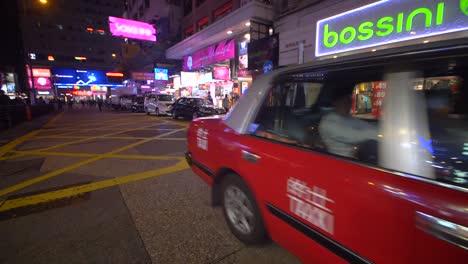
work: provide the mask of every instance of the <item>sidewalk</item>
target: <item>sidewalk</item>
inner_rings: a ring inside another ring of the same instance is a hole
[[[50,120],[57,115],[61,113],[61,111],[57,111],[34,119],[30,121],[26,121],[20,124],[9,129],[4,130],[0,130],[0,146],[2,146],[13,140],[17,138],[25,135],[32,131],[39,129],[43,126]]]

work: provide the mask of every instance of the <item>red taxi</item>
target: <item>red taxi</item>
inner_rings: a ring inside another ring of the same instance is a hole
[[[461,263],[468,259],[468,122],[467,118],[468,94],[468,45],[453,45],[445,48],[426,49],[406,53],[394,50],[363,59],[325,60],[278,70],[261,76],[226,117],[201,118],[191,122],[188,132],[188,151],[186,157],[193,171],[211,186],[213,206],[222,206],[228,226],[236,237],[247,244],[262,243],[269,237],[307,263]]]

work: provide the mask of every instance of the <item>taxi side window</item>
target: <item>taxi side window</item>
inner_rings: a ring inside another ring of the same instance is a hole
[[[306,73],[286,76],[281,80],[270,90],[269,94],[256,119],[255,123],[251,126],[253,135],[285,143],[311,148],[314,144],[314,133],[317,129],[319,118],[317,111],[313,110],[318,101],[322,86],[322,73]]]

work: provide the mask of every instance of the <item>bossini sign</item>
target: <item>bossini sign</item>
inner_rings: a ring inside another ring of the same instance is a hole
[[[460,31],[468,30],[468,0],[448,0],[444,1],[430,0],[384,0],[375,3],[321,20],[317,22],[316,49],[316,56],[321,56],[362,49],[393,43]]]

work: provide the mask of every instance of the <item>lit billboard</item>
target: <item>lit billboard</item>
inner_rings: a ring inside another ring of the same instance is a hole
[[[123,74],[119,73],[107,73],[103,71],[95,70],[66,69],[62,68],[52,68],[52,74],[56,77],[55,82],[60,89],[62,85],[83,86],[91,86],[96,85],[113,86],[113,84],[120,84],[123,77]],[[110,78],[117,74],[121,74],[122,77],[114,78]],[[113,80],[117,78],[119,80]]]
[[[156,68],[154,69],[155,75],[155,80],[168,80],[168,69],[160,68]]]
[[[156,41],[156,30],[153,25],[146,23],[138,21],[114,17],[110,16],[109,19],[109,25],[110,31],[113,36],[117,36],[136,39],[151,41]]]
[[[404,1],[392,0],[382,0],[365,6],[321,20],[317,22],[316,47],[316,56],[322,56],[357,50],[417,39],[440,35],[448,33],[468,30],[468,0],[456,0],[408,0]]]

